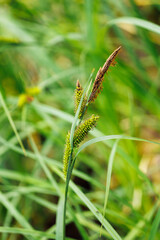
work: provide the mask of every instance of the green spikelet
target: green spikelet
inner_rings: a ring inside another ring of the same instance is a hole
[[[66,179],[68,167],[69,159],[71,152],[70,136],[70,132],[68,132],[66,139],[65,149],[64,149],[63,164],[63,168],[64,178]]]
[[[81,99],[83,93],[83,89],[81,85],[80,84],[79,80],[77,80],[77,82],[75,92],[75,114],[77,110]],[[84,109],[86,105],[87,100],[86,96],[84,96],[81,107],[78,118],[80,119],[84,111]]]
[[[89,119],[87,119],[79,125],[77,129],[75,131],[73,141],[73,145],[74,147],[78,147],[79,144],[83,141],[85,137],[88,133],[96,124],[99,117],[100,116],[96,116],[92,115]]]

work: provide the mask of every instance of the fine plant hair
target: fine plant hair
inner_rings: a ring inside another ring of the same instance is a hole
[[[79,146],[88,134],[91,129],[95,127],[99,118],[99,116],[93,114],[89,117],[86,120],[85,116],[87,109],[89,105],[90,104],[95,101],[99,94],[102,89],[102,84],[104,80],[104,76],[107,72],[110,66],[114,66],[115,64],[115,59],[122,47],[118,47],[109,57],[104,64],[98,71],[90,91],[90,83],[87,91],[87,87],[83,88],[80,83],[79,80],[77,80],[75,92],[74,96],[75,114],[75,119],[72,125],[71,131],[67,134],[66,138],[66,142],[64,151],[63,162],[63,169],[64,179],[66,180],[66,184],[64,204],[63,228],[64,234],[64,239],[65,237],[65,226],[66,210],[67,196],[68,192],[69,182],[71,178],[72,171],[75,163],[76,157],[74,157],[74,150],[79,147]],[[92,72],[91,75],[88,81],[88,82],[92,80]]]

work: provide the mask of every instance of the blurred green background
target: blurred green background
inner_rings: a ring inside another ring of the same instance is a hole
[[[109,56],[117,47],[122,46],[122,50],[116,60],[117,64],[108,71],[103,84],[103,90],[96,101],[88,110],[88,114],[97,113],[100,117],[96,130],[88,137],[93,139],[93,136],[122,134],[151,140],[160,141],[160,127],[159,123],[160,109],[160,59],[159,55],[160,45],[160,27],[158,26],[160,18],[160,2],[155,0],[104,0],[100,1],[84,0],[58,0],[20,0],[0,0],[0,90],[7,109],[5,110],[4,104],[0,101],[0,187],[3,198],[0,194],[0,225],[6,227],[28,227],[21,223],[15,213],[11,211],[6,202],[10,202],[33,228],[44,232],[51,227],[51,232],[55,233],[56,225],[56,212],[58,199],[58,192],[50,187],[41,165],[36,161],[37,157],[29,156],[24,156],[14,132],[10,118],[12,119],[25,148],[30,153],[38,154],[42,157],[48,157],[48,165],[59,189],[64,189],[64,184],[57,174],[54,166],[61,170],[65,137],[70,128],[74,113],[74,90],[78,78],[84,87],[91,72],[95,68],[94,76]],[[160,187],[160,153],[159,146],[149,143],[122,140],[119,145],[113,166],[110,192],[107,211],[107,218],[122,238],[128,239],[160,239],[160,231],[158,227],[160,219],[158,208]],[[77,160],[73,180],[101,212],[103,208],[108,158],[114,141],[110,141],[108,147],[102,143],[96,144],[83,151]],[[67,236],[73,239],[99,239],[100,225],[76,195],[71,191],[69,197],[70,210],[68,215]],[[24,235],[11,233],[8,229],[8,233],[0,233],[2,240],[27,239]],[[104,229],[101,239],[112,239]],[[44,236],[38,239],[51,239]],[[71,212],[74,211],[76,220]],[[3,196],[6,200],[5,204]]]

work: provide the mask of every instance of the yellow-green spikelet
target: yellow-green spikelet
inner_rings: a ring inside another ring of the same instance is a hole
[[[80,84],[79,80],[77,80],[77,82],[75,92],[75,98],[74,96],[75,102],[74,100],[75,104],[75,114],[77,110],[81,99],[83,94],[83,89],[81,85]],[[81,107],[78,118],[80,119],[82,115],[87,102],[87,100],[86,96],[84,96],[81,106]]]
[[[68,132],[66,139],[65,150],[64,148],[63,163],[63,168],[64,178],[66,179],[68,167],[69,159],[71,152],[70,136],[70,132]]]
[[[88,133],[96,124],[99,117],[99,116],[92,115],[89,119],[87,119],[79,125],[77,129],[75,130],[73,140],[73,145],[74,147],[78,147],[79,144],[83,141],[85,137]]]

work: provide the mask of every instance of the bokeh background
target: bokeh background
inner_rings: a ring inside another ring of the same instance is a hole
[[[96,129],[87,139],[102,135],[121,134],[160,142],[160,127],[159,123],[160,109],[160,77],[160,61],[159,52],[160,40],[159,36],[160,4],[158,0],[104,0],[100,1],[84,0],[56,0],[0,0],[0,89],[1,93],[0,112],[0,180],[1,198],[0,213],[0,225],[7,227],[28,227],[20,222],[18,216],[7,206],[8,200],[34,229],[45,232],[51,227],[51,232],[55,233],[56,225],[56,214],[58,199],[58,192],[50,186],[43,169],[37,160],[37,153],[43,158],[47,157],[49,168],[60,190],[64,188],[64,183],[54,169],[54,165],[62,171],[62,160],[66,134],[70,128],[74,113],[74,90],[78,79],[84,87],[91,72],[95,68],[94,76],[108,57],[117,47],[122,46],[122,50],[116,60],[116,65],[110,69],[106,76],[103,85],[103,90],[96,101],[88,110],[88,115],[94,113],[100,116]],[[160,219],[158,210],[160,185],[160,149],[158,145],[147,143],[124,140],[119,143],[119,147],[114,161],[110,192],[107,211],[107,218],[119,234],[126,239],[154,239],[160,239],[160,230],[158,226]],[[73,180],[101,212],[103,208],[108,160],[113,143],[111,140],[108,145],[101,143],[91,146],[81,153],[77,160]],[[67,231],[68,239],[99,239],[100,225],[78,197],[71,191],[69,197],[69,208]],[[10,233],[8,229],[8,233],[0,233],[2,240],[12,240],[27,239],[23,235]],[[24,156],[15,133],[15,127],[25,148],[31,155]],[[104,229],[101,239],[112,239]],[[152,227],[153,223],[157,226],[155,232]],[[41,239],[50,239],[45,236]],[[14,127],[11,123],[13,119]]]

